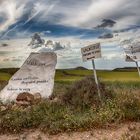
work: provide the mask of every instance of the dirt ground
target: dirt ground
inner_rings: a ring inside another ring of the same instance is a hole
[[[119,126],[114,125],[110,127],[107,129],[94,129],[90,131],[80,132],[63,133],[56,135],[50,135],[46,133],[46,134],[43,133],[38,130],[32,130],[23,132],[25,133],[14,135],[0,135],[0,140],[123,140],[121,139],[125,140],[125,139],[127,140],[132,137],[139,137],[140,139],[140,123],[136,122],[129,122],[124,124],[124,123],[119,125]]]

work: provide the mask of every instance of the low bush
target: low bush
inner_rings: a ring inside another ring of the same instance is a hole
[[[98,95],[97,88],[94,78],[90,76],[87,77],[79,81],[75,82],[70,86],[67,89],[65,93],[62,98],[62,100],[63,100],[65,104],[69,104],[75,106],[99,106],[100,104],[100,99]],[[111,97],[112,97],[111,92],[106,89],[104,84],[102,83],[100,83],[100,87],[101,95],[102,100],[105,100]]]

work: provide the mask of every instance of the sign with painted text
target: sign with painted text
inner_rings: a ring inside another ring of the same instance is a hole
[[[133,46],[130,46],[126,48],[124,48],[124,50],[127,56],[128,56],[134,61],[140,61],[140,45],[136,46],[137,45]],[[130,60],[129,62],[131,62]]]
[[[82,57],[84,62],[87,61],[92,60],[97,58],[101,58],[101,48],[100,43],[95,43],[97,44],[92,44],[88,46],[81,48]]]
[[[138,61],[140,61],[140,46],[129,46],[128,48],[124,48],[124,50],[126,54],[126,56],[125,61],[128,62],[135,62],[136,64],[136,66],[138,71],[139,77],[140,75],[140,69],[138,65]]]

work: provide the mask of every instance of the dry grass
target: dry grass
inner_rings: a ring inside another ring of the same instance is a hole
[[[26,129],[38,128],[44,132],[48,132],[51,134],[56,134],[61,132],[80,131],[87,130],[91,129],[95,127],[105,127],[113,123],[119,124],[121,122],[128,121],[140,121],[140,89],[138,84],[128,83],[130,84],[124,84],[114,83],[113,85],[108,83],[105,84],[106,88],[102,84],[102,90],[104,94],[102,95],[103,99],[103,104],[100,104],[95,85],[93,81],[95,80],[89,77],[71,85],[62,83],[58,83],[59,86],[55,85],[55,93],[53,98],[58,98],[55,102],[48,100],[43,100],[38,104],[33,105],[27,108],[22,108],[14,105],[8,106],[6,110],[0,110],[0,133],[17,133],[21,132]]]

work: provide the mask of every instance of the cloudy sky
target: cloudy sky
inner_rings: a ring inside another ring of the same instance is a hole
[[[29,54],[32,50],[28,49],[28,45],[31,39],[30,38],[35,32],[39,32],[45,40],[51,39],[57,41],[58,41],[67,46],[67,49],[63,51],[58,51],[58,63],[57,68],[69,68],[79,66],[83,66],[91,68],[91,62],[83,63],[81,59],[80,48],[86,45],[97,42],[101,42],[102,50],[102,58],[95,61],[98,69],[112,69],[117,67],[136,66],[132,63],[126,63],[124,60],[124,54],[123,50],[119,44],[121,40],[126,39],[135,38],[139,38],[140,34],[140,0],[74,0],[0,0],[0,67],[17,67],[21,66],[24,61]],[[107,34],[112,35],[112,37],[108,38]]]

